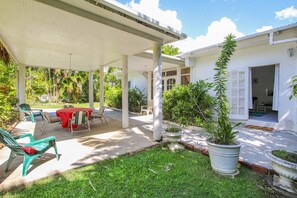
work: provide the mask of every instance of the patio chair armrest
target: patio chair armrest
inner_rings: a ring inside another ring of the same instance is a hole
[[[141,105],[141,110],[147,110],[148,106],[147,105],[143,105],[142,107]]]
[[[56,137],[54,136],[51,136],[47,137],[43,139],[37,140],[33,142],[31,142],[25,145],[26,146],[30,146],[46,142],[55,141],[56,139]]]
[[[30,141],[31,142],[35,141],[35,139],[32,134],[28,133],[26,134],[25,134],[13,137],[15,140],[21,139],[22,138],[29,137]]]

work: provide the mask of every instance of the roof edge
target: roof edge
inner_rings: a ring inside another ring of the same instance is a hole
[[[252,34],[237,38],[235,40],[238,42],[246,40],[253,38],[260,37],[258,36],[268,35],[273,32],[276,32],[289,29],[292,28],[297,27],[297,21],[296,23],[290,24],[288,25],[275,28],[261,32]],[[180,55],[180,57],[185,58],[186,56],[193,55],[201,51],[203,51],[214,48],[221,46],[224,43],[222,42],[215,44],[200,48],[186,52]]]
[[[134,21],[145,26],[172,37],[176,39],[181,40],[187,38],[187,35],[171,27],[161,23],[158,21],[152,18],[134,10],[133,10],[126,6],[118,2],[109,0],[85,0],[85,1],[109,11],[117,14],[121,16]]]

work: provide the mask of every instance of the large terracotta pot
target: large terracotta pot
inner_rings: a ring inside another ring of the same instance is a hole
[[[297,181],[297,164],[279,158],[272,154],[272,151],[265,151],[265,155],[272,161],[272,166],[274,170],[280,176],[274,175],[273,181],[273,185],[292,193],[297,194],[297,183],[294,181]]]
[[[229,176],[233,176],[239,173],[237,166],[238,161],[240,152],[241,144],[242,143],[238,143],[235,145],[223,145],[217,144],[207,141],[208,148],[211,164],[212,169],[218,173],[219,174]]]

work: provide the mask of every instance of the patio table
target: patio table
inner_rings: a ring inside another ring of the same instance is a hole
[[[93,111],[91,108],[62,108],[64,109],[60,109],[56,111],[56,115],[61,118],[62,126],[64,128],[68,128],[68,122],[69,118],[73,118],[72,117],[73,112],[80,111],[84,111],[88,112],[88,113],[90,117]]]

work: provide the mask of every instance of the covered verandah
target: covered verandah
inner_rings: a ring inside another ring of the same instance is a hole
[[[89,99],[90,107],[94,109],[93,100],[93,72],[99,69],[101,74],[100,91],[101,106],[104,106],[104,67],[111,66],[122,68],[122,102],[121,121],[113,120],[106,126],[97,123],[93,123],[91,134],[82,133],[72,138],[70,133],[64,129],[55,127],[47,128],[48,134],[58,136],[58,148],[63,154],[58,162],[51,156],[50,149],[44,159],[40,159],[40,166],[34,167],[40,171],[29,171],[29,175],[21,179],[20,168],[21,158],[14,163],[7,174],[2,174],[1,182],[8,180],[13,183],[31,181],[39,178],[82,165],[122,154],[126,152],[134,151],[154,144],[161,139],[162,125],[162,86],[161,82],[162,72],[162,64],[161,45],[166,44],[187,37],[167,26],[163,26],[157,21],[127,8],[114,1],[83,1],[61,0],[54,1],[48,0],[20,0],[12,1],[6,0],[0,2],[0,40],[16,63],[18,64],[17,95],[20,103],[26,103],[25,86],[25,67],[30,66],[76,70],[89,72]],[[152,70],[155,76],[153,84],[154,106],[154,115],[150,117],[152,124],[148,130],[153,132],[146,133],[136,128],[134,123],[129,119],[128,104],[128,72],[136,64],[130,64],[130,58],[147,50],[153,50],[153,58],[151,62]],[[20,133],[32,132],[37,139],[42,138],[39,128],[42,122],[33,123],[27,122],[22,122],[16,131]],[[103,145],[113,147],[114,154],[109,155],[100,153],[104,149]],[[71,153],[76,152],[75,148],[82,153],[75,161],[71,161]],[[6,164],[5,160],[1,163],[1,173]],[[48,162],[43,164],[41,160],[45,160]],[[6,148],[5,153],[10,150]],[[4,150],[0,152],[5,155]],[[20,115],[21,120],[23,115]]]
[[[114,1],[82,1],[60,0],[56,1],[44,0],[37,0],[33,1],[27,0],[7,1],[1,1],[0,12],[0,37],[1,41],[12,57],[19,64],[18,75],[17,93],[20,104],[26,102],[25,87],[25,66],[32,66],[85,71],[89,72],[89,99],[90,107],[94,109],[93,100],[93,71],[100,69],[101,74],[100,81],[100,106],[104,106],[104,67],[109,66],[114,66],[122,69],[122,128],[129,128],[128,101],[128,71],[138,65],[129,63],[129,58],[147,50],[153,50],[152,70],[154,75],[153,88],[154,105],[153,128],[154,140],[161,140],[162,118],[162,86],[161,82],[162,72],[162,63],[161,46],[165,44],[185,38],[187,36],[142,14],[132,10]],[[23,115],[20,115],[21,120]]]

